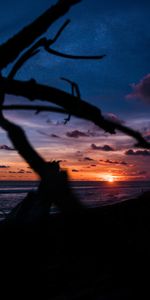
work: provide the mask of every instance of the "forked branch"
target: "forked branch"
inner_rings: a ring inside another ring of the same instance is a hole
[[[81,97],[80,91],[78,85],[74,82],[68,79],[61,77],[61,79],[67,82],[71,85],[71,92],[72,96],[77,96],[80,101]],[[69,122],[71,118],[71,114],[70,113],[66,119],[65,117],[64,124],[65,125]]]
[[[0,46],[0,70],[1,70],[6,67],[10,63],[16,60],[20,54],[34,43],[34,41],[47,31],[50,26],[61,17],[65,15],[69,10],[72,6],[82,1],[80,0],[59,0],[56,5],[55,5],[51,7],[44,13],[33,22],[24,28],[6,42]]]
[[[72,59],[84,59],[88,60],[88,59],[92,60],[96,60],[101,59],[105,57],[105,55],[93,56],[87,56],[71,55],[62,53],[55,50],[51,49],[51,45],[53,45],[57,40],[60,36],[63,31],[70,22],[70,20],[67,20],[61,27],[53,39],[50,39],[42,38],[38,41],[26,51],[25,51],[17,61],[13,67],[9,75],[8,76],[9,79],[13,79],[16,74],[21,67],[22,67],[25,62],[34,56],[39,52],[41,48],[44,48],[48,53],[65,58]]]

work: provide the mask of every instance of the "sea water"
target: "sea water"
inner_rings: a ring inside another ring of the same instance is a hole
[[[150,181],[115,182],[110,183],[110,182],[86,181],[74,181],[70,183],[73,191],[78,198],[87,206],[98,206],[107,205],[136,197],[142,193],[142,192],[150,190]],[[4,216],[8,214],[11,210],[16,205],[26,196],[29,191],[34,191],[38,186],[38,181],[0,181],[0,219],[4,218]]]

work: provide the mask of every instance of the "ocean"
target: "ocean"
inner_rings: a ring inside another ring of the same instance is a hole
[[[109,182],[87,181],[72,181],[71,185],[74,192],[85,205],[92,207],[106,205],[126,200],[128,200],[141,194],[142,192],[150,190],[150,181],[115,182],[111,183]],[[11,210],[17,204],[24,198],[29,191],[36,190],[38,183],[37,181],[0,181],[0,219],[3,219]]]

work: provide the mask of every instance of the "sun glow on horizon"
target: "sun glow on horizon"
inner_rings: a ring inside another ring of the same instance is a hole
[[[115,181],[115,177],[112,175],[106,175],[104,178],[105,181],[112,183]]]

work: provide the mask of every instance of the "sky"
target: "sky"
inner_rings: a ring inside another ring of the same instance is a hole
[[[64,21],[69,18],[71,21],[53,47],[54,49],[68,54],[91,55],[107,54],[103,60],[95,61],[70,60],[51,55],[42,50],[22,67],[15,77],[20,80],[27,80],[33,78],[39,82],[70,92],[70,85],[60,79],[64,77],[76,82],[79,86],[82,98],[99,107],[107,118],[114,119],[141,132],[146,139],[150,141],[150,27],[149,16],[150,2],[146,0],[141,1],[133,0],[120,2],[116,0],[112,1],[83,0],[80,4],[73,6],[68,14],[51,26],[45,35],[48,38],[53,38]],[[37,115],[33,112],[19,111],[5,112],[5,116],[23,127],[30,141],[35,148],[47,161],[60,160],[61,167],[67,170],[72,180],[150,180],[149,166],[150,160],[150,151],[134,148],[135,141],[119,132],[113,136],[104,132],[91,123],[72,117],[69,123],[64,125],[65,115],[58,115],[45,112]],[[0,1],[0,44],[4,42],[58,1],[46,0],[6,1]],[[14,149],[5,132],[0,128],[0,180],[33,180],[37,177]],[[29,104],[29,100],[19,97],[5,95],[5,104]],[[3,75],[7,76],[12,67],[12,64],[3,71]],[[41,105],[41,100],[36,102]]]

